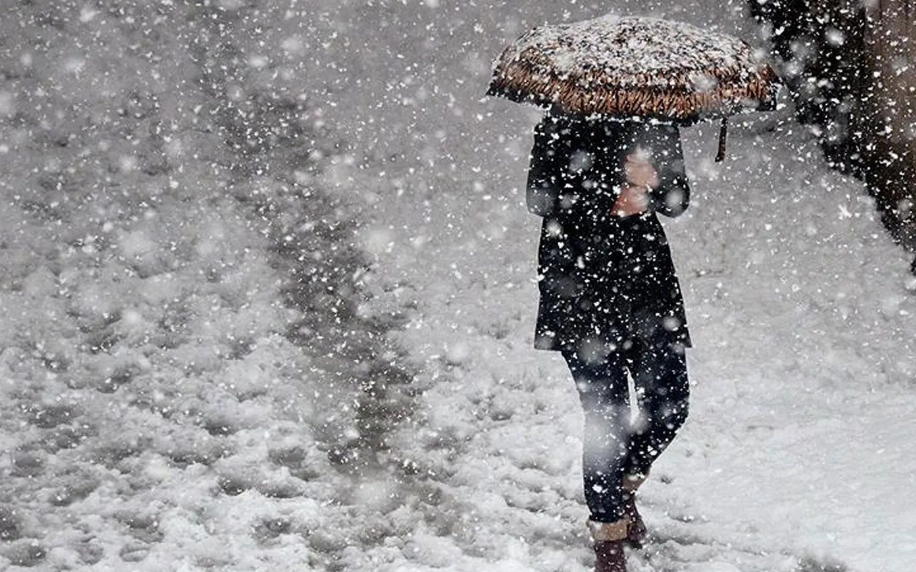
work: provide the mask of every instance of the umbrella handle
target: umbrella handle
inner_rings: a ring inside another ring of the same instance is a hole
[[[726,153],[727,131],[727,124],[728,120],[727,117],[723,117],[721,122],[717,154],[715,160],[717,162],[722,162],[725,158]]]

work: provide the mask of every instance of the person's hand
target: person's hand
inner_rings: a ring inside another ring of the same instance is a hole
[[[622,186],[619,196],[612,208],[612,214],[623,217],[628,216],[637,215],[645,212],[648,206],[648,187],[638,187],[630,184],[626,184]]]
[[[619,216],[629,216],[641,214],[647,210],[649,200],[648,193],[650,188],[659,184],[658,173],[649,161],[647,155],[643,152],[638,151],[627,156],[624,167],[627,183],[622,186],[620,194],[612,208],[612,214]]]
[[[649,162],[647,154],[639,151],[635,153],[629,154],[626,158],[624,169],[627,182],[638,187],[656,187],[659,182],[658,174],[653,165]]]

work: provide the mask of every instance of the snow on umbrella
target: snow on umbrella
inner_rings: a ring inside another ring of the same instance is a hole
[[[756,54],[746,42],[728,35],[707,32],[688,24],[646,17],[619,17],[610,15],[575,23],[537,27],[523,35],[505,50],[495,62],[493,75],[487,94],[502,96],[512,100],[556,107],[564,113],[624,117],[646,117],[686,124],[709,118],[723,118],[717,161],[724,158],[726,125],[725,118],[740,111],[774,109],[779,80],[772,68]]]

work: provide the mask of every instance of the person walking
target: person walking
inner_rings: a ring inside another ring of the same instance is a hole
[[[568,365],[584,410],[583,467],[585,499],[590,513],[588,525],[596,556],[595,572],[626,572],[625,543],[640,549],[647,532],[636,506],[636,492],[687,417],[689,389],[685,351],[691,344],[682,297],[667,239],[656,213],[674,217],[684,212],[690,199],[678,126],[647,120],[594,119],[550,110],[535,130],[526,194],[528,210],[543,218],[538,251],[539,304],[535,335],[535,348],[561,352]],[[627,373],[634,384],[641,421],[631,424]]]

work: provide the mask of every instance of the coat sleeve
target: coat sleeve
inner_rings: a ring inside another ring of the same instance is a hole
[[[642,142],[643,146],[648,147],[652,157],[652,161],[659,175],[659,185],[651,190],[650,199],[653,209],[657,212],[669,217],[676,217],[683,213],[689,205],[690,190],[686,173],[682,147],[678,127],[674,125],[656,125],[648,129]]]
[[[534,133],[534,143],[531,151],[526,194],[527,207],[530,212],[541,217],[548,217],[556,212],[560,194],[560,184],[559,159],[556,155],[557,151],[556,140],[556,128],[555,121],[549,117],[545,117],[537,126]]]

